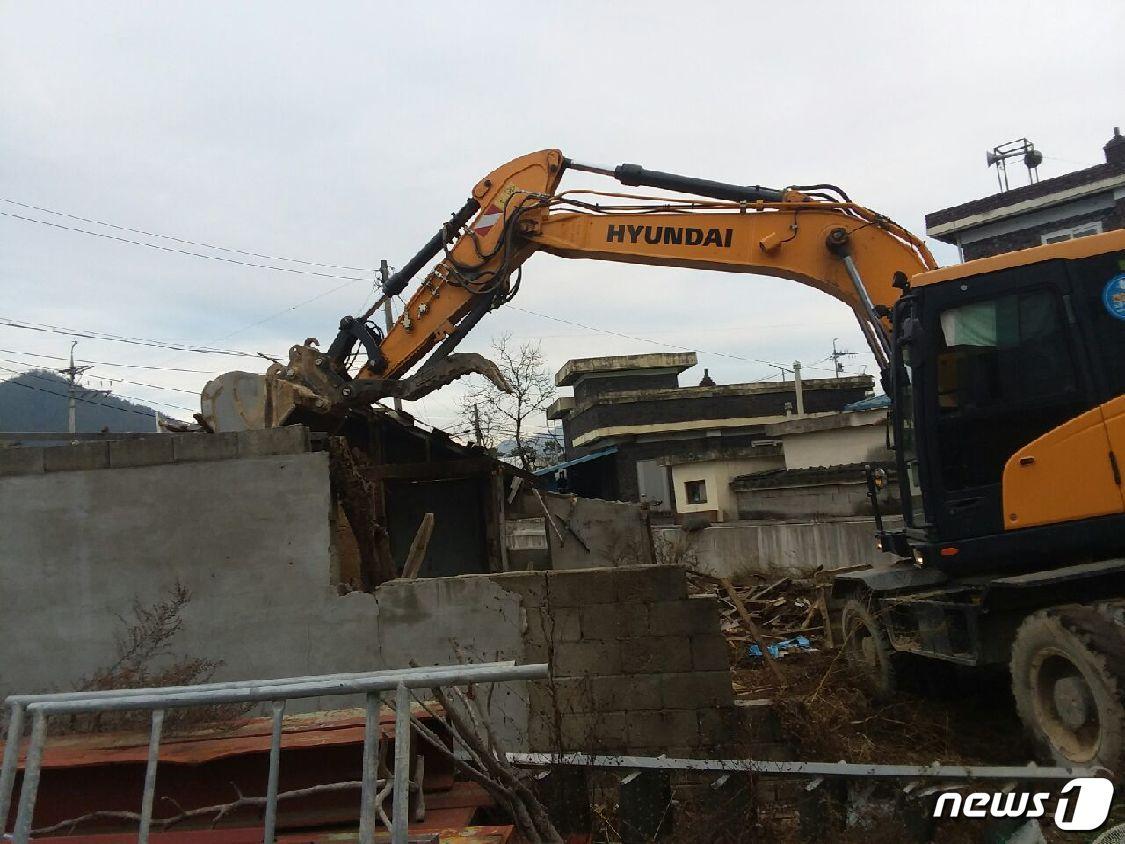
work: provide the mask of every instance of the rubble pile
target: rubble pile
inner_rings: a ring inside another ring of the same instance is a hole
[[[871,696],[866,683],[846,664],[837,634],[828,623],[828,590],[831,574],[819,572],[809,579],[754,577],[731,587],[759,635],[750,629],[723,581],[696,573],[689,577],[694,592],[713,596],[720,603],[723,632],[728,641],[736,696],[746,700],[773,699],[785,742],[790,743],[795,758],[885,763],[1024,764],[1034,756],[1021,731],[1004,673],[964,676],[952,666],[919,661],[901,673],[902,690],[887,702]]]

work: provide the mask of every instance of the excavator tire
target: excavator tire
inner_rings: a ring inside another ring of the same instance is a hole
[[[872,611],[870,602],[862,598],[853,598],[846,601],[841,614],[844,653],[849,665],[866,680],[871,694],[876,701],[884,701],[892,696],[898,688],[899,656],[892,647],[885,627]]]
[[[1012,648],[1010,665],[1013,691],[1018,714],[1045,762],[1064,765],[1102,766],[1120,777],[1125,771],[1125,627],[1121,605],[1066,605],[1039,611],[1026,618],[1018,629]]]

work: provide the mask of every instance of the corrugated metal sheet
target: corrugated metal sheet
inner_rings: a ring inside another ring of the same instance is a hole
[[[272,719],[264,717],[247,719],[220,727],[198,728],[180,734],[170,733],[163,738],[159,756],[161,764],[198,764],[231,756],[268,752]],[[42,768],[71,768],[119,763],[146,763],[149,736],[147,731],[140,732],[50,736],[44,751]],[[282,749],[326,747],[362,743],[364,718],[362,708],[288,716],[284,719]],[[394,713],[384,708],[379,717],[384,739],[394,738]],[[412,711],[425,721],[430,715],[416,704]],[[26,742],[20,753],[21,767],[26,751]],[[435,712],[440,713],[440,707],[431,707]],[[0,742],[0,754],[5,743]]]
[[[198,729],[167,737],[161,746],[154,818],[169,817],[184,809],[223,804],[234,800],[238,793],[257,796],[265,792],[271,719],[254,718],[217,728]],[[42,781],[36,808],[35,827],[44,827],[96,811],[138,811],[147,754],[147,733],[51,736],[45,748]],[[363,710],[353,709],[286,717],[284,721],[279,785],[281,793],[320,784],[359,781],[362,767]],[[474,782],[455,782],[452,765],[446,757],[415,737],[412,749],[425,760],[423,788],[428,819],[416,829],[442,832],[442,841],[508,841],[506,826],[465,831],[479,807],[494,805],[490,796]],[[354,839],[359,807],[359,787],[285,800],[279,804],[279,830],[315,830],[278,840],[312,842]],[[211,818],[197,818],[151,837],[155,843],[261,841],[260,811],[243,807],[223,818],[218,830],[197,828],[211,826]],[[36,839],[46,841],[88,841],[109,844],[135,840],[135,833],[126,833],[130,822],[114,821],[82,826],[85,834]],[[393,713],[387,710],[380,717],[388,761],[393,747]],[[418,706],[414,711],[424,722],[435,717]],[[343,839],[327,837],[349,828]]]

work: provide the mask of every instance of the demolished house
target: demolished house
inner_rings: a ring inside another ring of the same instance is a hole
[[[0,589],[14,609],[0,619],[8,736],[0,785],[0,825],[18,840],[124,842],[147,823],[153,842],[260,841],[317,841],[385,824],[402,841],[518,840],[690,840],[701,822],[732,831],[731,841],[818,835],[827,798],[867,806],[872,792],[818,788],[824,777],[860,782],[887,748],[918,765],[877,775],[910,783],[963,779],[965,767],[928,767],[910,747],[929,748],[915,730],[890,738],[907,712],[878,710],[840,669],[825,582],[750,574],[739,587],[685,570],[700,567],[685,531],[654,543],[649,507],[542,490],[542,479],[387,409],[350,422],[340,437],[316,434],[301,426],[216,434],[86,435],[64,446],[9,436],[0,453]],[[996,726],[992,719],[962,740],[943,734],[943,751],[972,762],[1007,762],[1023,752],[1020,745],[982,754],[971,741]],[[146,710],[126,714],[81,709],[110,700],[128,708],[144,694],[131,687],[158,687]],[[231,702],[177,711],[177,687]],[[922,818],[929,805],[921,788],[906,814]],[[784,762],[803,758],[852,758],[855,763]]]

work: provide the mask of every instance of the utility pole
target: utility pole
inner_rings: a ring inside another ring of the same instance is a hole
[[[57,371],[68,376],[68,431],[72,434],[76,433],[76,394],[77,377],[93,367],[87,366],[76,367],[74,359],[74,349],[79,341],[75,340],[71,346],[69,367]]]
[[[853,356],[857,353],[846,350],[838,350],[836,345],[839,338],[833,338],[833,351],[829,357],[833,360],[835,368],[835,377],[838,378],[842,377],[844,368],[842,362],[842,358],[849,356]]]
[[[479,412],[479,406],[474,402],[473,409],[473,420],[476,442],[478,446],[484,447],[483,440],[483,436],[481,428]]]
[[[386,329],[389,335],[394,323],[391,300],[389,296],[385,296],[383,306]],[[389,278],[389,267],[387,259],[381,259],[379,272],[381,282],[385,285]],[[400,412],[403,410],[402,406],[402,402],[400,398],[394,397],[393,401],[396,411]]]
[[[802,367],[800,361],[795,361],[793,365],[796,405],[796,413],[798,417],[803,417],[805,413],[803,395],[803,388],[801,371]]]

